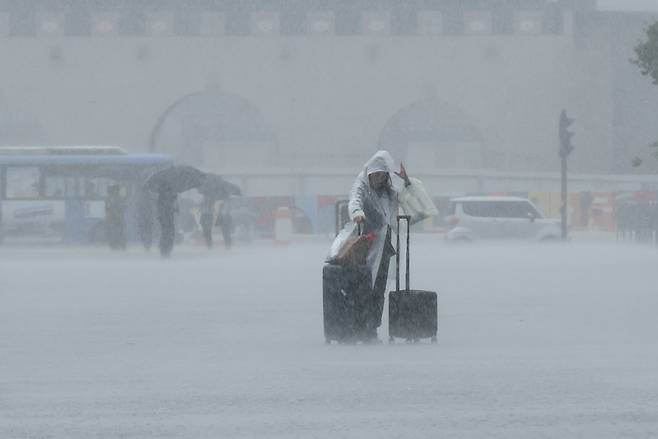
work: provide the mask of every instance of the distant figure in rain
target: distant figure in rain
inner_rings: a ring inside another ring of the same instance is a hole
[[[215,200],[210,197],[204,196],[201,206],[200,223],[205,244],[209,248],[211,248],[213,244],[212,231],[214,220],[214,214]]]
[[[160,237],[160,252],[163,257],[169,257],[173,249],[175,238],[175,215],[177,211],[177,193],[171,190],[165,189],[164,188],[158,192],[157,205],[157,214],[160,225],[161,232]]]
[[[105,204],[105,214],[107,230],[107,238],[111,249],[116,250],[125,250],[127,243],[125,216],[125,209],[126,211],[125,201],[121,195],[120,190],[120,185],[113,185],[108,188],[108,195]]]
[[[137,229],[139,237],[144,247],[147,251],[150,250],[153,243],[155,212],[154,213],[155,204],[155,200],[151,192],[147,190],[143,190],[139,196],[137,206]]]
[[[232,241],[233,221],[230,210],[230,204],[228,200],[225,200],[222,204],[219,210],[217,222],[221,229],[224,242],[226,248],[229,249],[232,245]]]

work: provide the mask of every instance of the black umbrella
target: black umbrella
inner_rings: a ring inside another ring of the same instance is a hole
[[[168,168],[157,172],[147,179],[144,186],[146,189],[157,192],[164,191],[169,191],[179,193],[195,188],[198,188],[204,181],[206,174],[199,170],[190,166],[180,165]]]
[[[223,179],[221,176],[214,174],[207,174],[202,184],[198,187],[198,191],[207,198],[211,198],[217,200],[226,200],[232,195],[241,195],[241,191],[240,187]]]

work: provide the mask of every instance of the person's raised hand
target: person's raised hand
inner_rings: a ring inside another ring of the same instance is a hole
[[[394,172],[397,176],[404,180],[406,186],[408,186],[412,183],[410,181],[403,163],[400,163],[400,168],[399,172]]]

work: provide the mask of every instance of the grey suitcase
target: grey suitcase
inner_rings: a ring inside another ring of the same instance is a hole
[[[438,321],[438,301],[437,292],[431,291],[410,289],[410,250],[409,246],[410,240],[410,216],[398,216],[397,223],[396,268],[396,290],[389,293],[389,342],[394,343],[396,338],[401,338],[411,342],[415,342],[421,339],[430,339],[432,343],[437,343]],[[407,225],[406,246],[406,266],[405,289],[400,291],[400,220],[405,220]]]

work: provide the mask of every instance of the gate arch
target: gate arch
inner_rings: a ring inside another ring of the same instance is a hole
[[[208,168],[216,168],[226,165],[255,164],[254,162],[268,163],[277,150],[276,136],[264,119],[259,109],[245,98],[239,95],[220,91],[201,91],[184,96],[174,102],[160,115],[151,132],[149,147],[151,152],[164,152],[172,154],[177,162]]]

